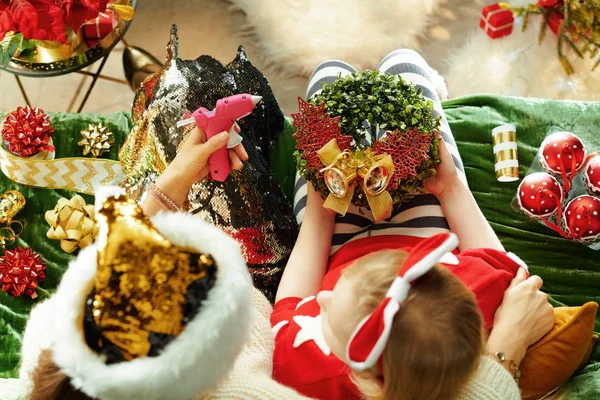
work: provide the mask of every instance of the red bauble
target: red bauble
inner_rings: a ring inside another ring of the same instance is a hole
[[[600,199],[596,197],[588,195],[583,195],[577,197],[568,203],[563,216],[563,230],[573,238],[588,241],[593,241],[600,237]]]
[[[518,189],[517,196],[520,208],[528,215],[533,218],[547,218],[552,216],[558,211],[559,207],[563,200],[564,196],[562,188],[560,184],[556,178],[546,173],[541,172],[529,175],[523,179]]]
[[[2,290],[16,297],[23,295],[33,298],[37,297],[36,289],[39,283],[44,280],[45,276],[46,265],[41,259],[40,255],[35,253],[29,248],[16,247],[14,250],[7,250],[4,255],[0,257],[0,283]]]
[[[556,132],[546,138],[542,144],[542,152],[540,160],[542,167],[548,172],[559,176],[564,173],[568,177],[577,173],[583,166],[586,155],[585,147],[582,141],[574,134],[567,132]]]
[[[584,173],[584,179],[587,189],[593,194],[600,194],[600,154],[592,157],[587,166]]]
[[[14,111],[7,115],[3,123],[2,132],[2,137],[8,144],[10,152],[22,157],[27,157],[45,151],[54,151],[54,147],[50,145],[51,136],[55,132],[47,114],[44,113],[42,109],[36,108],[32,109],[29,105],[25,107],[19,107]]]

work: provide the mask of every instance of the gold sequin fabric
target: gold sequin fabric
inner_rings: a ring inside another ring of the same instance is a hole
[[[256,106],[253,113],[239,121],[244,146],[250,157],[241,171],[232,171],[226,182],[222,183],[206,179],[194,185],[188,196],[187,210],[229,233],[239,242],[256,286],[272,301],[284,267],[297,237],[298,228],[290,206],[271,171],[268,161],[269,149],[283,128],[283,115],[264,75],[249,62],[241,46],[235,59],[226,66],[210,56],[201,56],[195,60],[183,60],[177,57],[178,40],[175,27],[173,27],[164,68],[145,82],[137,93],[133,107],[134,127],[121,151],[120,157],[126,177],[124,185],[131,197],[141,200],[150,184],[154,182],[173,159],[192,127],[176,128],[176,121],[188,117],[199,107],[214,108],[218,99],[235,94],[246,93],[263,96],[263,101]]]
[[[123,195],[106,200],[97,216],[100,231],[98,239],[98,264],[93,293],[89,296],[86,308],[84,328],[86,339],[91,348],[106,355],[108,364],[156,354],[183,330],[184,326],[198,311],[201,301],[205,299],[215,280],[215,266],[211,255],[194,253],[174,245],[161,235],[144,215],[135,201],[127,199]]]

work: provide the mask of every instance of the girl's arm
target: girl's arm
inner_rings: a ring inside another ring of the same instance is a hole
[[[444,141],[440,140],[439,147],[441,162],[437,169],[437,175],[428,181],[426,186],[428,190],[436,196],[440,202],[444,216],[448,222],[451,231],[457,235],[460,243],[459,247],[461,251],[473,248],[489,248],[504,251],[502,244],[485,218],[472,194],[466,185],[459,177],[451,156]]]
[[[320,194],[313,189],[309,182],[307,188],[308,194],[306,209],[299,235],[280,282],[276,296],[276,302],[286,297],[298,297],[303,298],[317,295],[327,269],[335,220],[335,213],[322,207],[324,202]]]

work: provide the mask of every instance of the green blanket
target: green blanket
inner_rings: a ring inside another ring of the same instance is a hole
[[[46,277],[37,290],[38,298],[34,300],[23,297],[16,298],[0,291],[0,378],[17,377],[21,339],[30,309],[37,303],[47,299],[55,290],[68,263],[74,257],[62,250],[58,241],[47,239],[46,234],[49,227],[43,216],[46,211],[54,208],[59,198],[64,197],[70,198],[77,193],[61,190],[31,188],[16,184],[0,173],[0,194],[9,189],[16,189],[24,195],[27,202],[18,219],[26,220],[27,225],[17,244],[24,247],[31,247],[33,251],[39,253],[47,264]],[[115,143],[105,158],[118,159],[118,150],[132,126],[131,120],[128,113],[117,113],[106,116],[90,114],[49,113],[55,130],[53,139],[56,150],[56,158],[71,157],[82,157],[82,150],[77,144],[80,138],[80,131],[88,127],[89,123],[102,123],[115,135]],[[93,204],[93,196],[82,195],[88,204]]]
[[[492,150],[491,130],[500,124],[513,123],[517,126],[522,177],[524,175],[549,127],[554,125],[573,132],[600,146],[600,103],[587,103],[522,99],[488,96],[476,96],[456,99],[445,103],[444,107],[464,161],[469,184],[484,213],[508,250],[515,252],[529,264],[532,273],[541,275],[545,282],[545,290],[550,293],[553,304],[580,305],[589,300],[600,302],[600,265],[596,261],[600,254],[581,245],[558,238],[552,231],[514,212],[509,205],[518,184],[502,184],[495,181]],[[0,175],[0,192],[13,187],[19,190],[29,199],[24,213],[29,225],[20,240],[20,245],[28,245],[41,254],[48,265],[47,277],[38,290],[38,300],[15,299],[0,291],[0,377],[17,377],[20,341],[30,307],[49,296],[55,287],[71,256],[64,253],[56,242],[46,239],[47,226],[42,214],[53,207],[60,196],[70,197],[71,192],[21,188]],[[91,121],[103,121],[115,133],[117,144],[121,144],[131,124],[125,113],[119,113],[105,117],[89,114],[50,114],[56,130],[57,157],[79,156],[80,150],[72,138]],[[292,198],[295,170],[292,156],[294,141],[290,134],[294,131],[288,123],[282,136],[271,152],[271,165],[287,197]],[[589,400],[600,398],[600,351],[596,347],[590,364],[570,381],[568,399]],[[597,319],[596,331],[600,331],[600,319]],[[116,158],[115,146],[109,157]]]

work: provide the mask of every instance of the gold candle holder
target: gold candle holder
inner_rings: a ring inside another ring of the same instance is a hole
[[[500,182],[513,182],[519,180],[519,166],[517,145],[516,132],[516,128],[512,123],[494,128],[492,131],[496,178]]]

